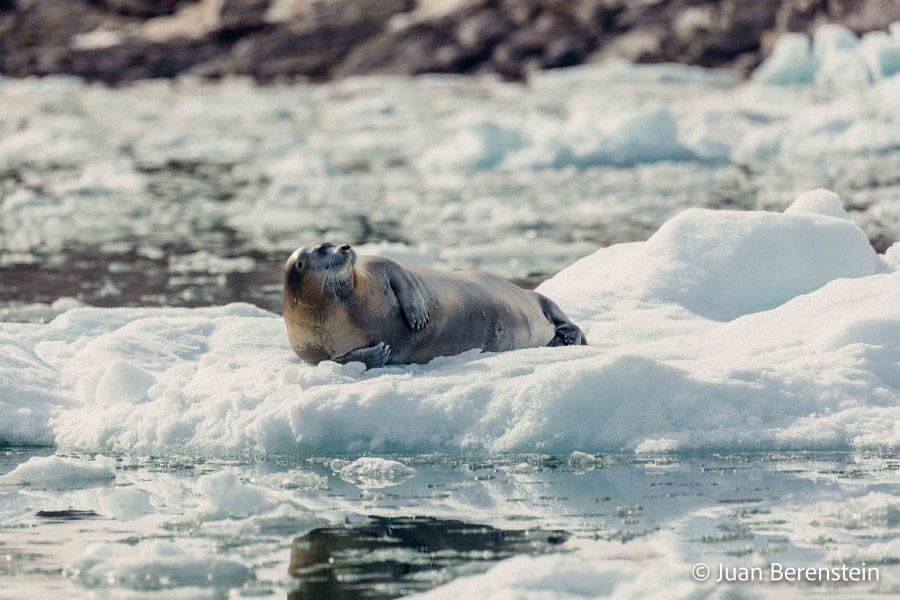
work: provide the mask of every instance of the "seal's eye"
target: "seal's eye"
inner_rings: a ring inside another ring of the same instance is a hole
[[[297,271],[299,271],[301,270],[303,265],[302,261],[298,261],[295,263],[295,267]]]

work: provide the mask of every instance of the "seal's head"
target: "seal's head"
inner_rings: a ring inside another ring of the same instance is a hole
[[[356,254],[348,244],[338,246],[330,242],[316,242],[299,248],[287,260],[284,271],[284,304],[296,305],[321,306],[342,302],[352,294],[354,281],[354,266],[356,262]]]

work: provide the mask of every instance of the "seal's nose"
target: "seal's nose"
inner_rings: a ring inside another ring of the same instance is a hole
[[[350,250],[351,246],[347,244],[346,244],[339,246],[339,250],[343,252]]]

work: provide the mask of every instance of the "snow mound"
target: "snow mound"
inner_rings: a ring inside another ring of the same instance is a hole
[[[13,351],[14,363],[2,356],[4,401],[13,406],[19,441],[51,440],[64,447],[167,453],[189,450],[203,455],[306,452],[320,454],[449,452],[564,452],[734,450],[900,448],[900,365],[900,279],[893,250],[880,260],[831,192],[818,190],[802,195],[786,213],[687,210],[666,223],[647,241],[602,248],[572,265],[538,287],[584,329],[592,346],[536,349],[494,354],[471,352],[418,365],[362,371],[359,365],[302,365],[289,350],[281,317],[243,304],[201,309],[72,309],[45,325],[0,324],[0,337]],[[268,501],[270,492],[221,473],[203,480],[209,513],[223,518],[214,498],[233,492],[235,507]],[[365,485],[382,485],[413,474],[407,466],[367,457],[351,464],[335,464],[342,476]]]
[[[64,574],[76,582],[89,588],[124,587],[141,591],[152,591],[192,586],[206,588],[234,588],[253,578],[252,570],[237,561],[210,554],[192,553],[173,543],[160,541],[142,542],[136,556],[129,552],[123,552],[122,544],[96,544],[87,548],[85,555],[75,560],[65,568]]]
[[[850,220],[849,214],[844,208],[839,196],[835,193],[825,189],[820,188],[800,195],[784,212],[787,214],[816,214],[836,217],[848,220]]]
[[[396,485],[411,478],[416,474],[415,470],[397,461],[373,457],[362,457],[343,467],[339,470],[340,477],[349,482],[365,487],[374,488]]]
[[[861,40],[850,30],[838,24],[824,24],[815,31],[811,47],[808,39],[804,34],[796,33],[783,34],[776,43],[771,54],[753,74],[754,81],[762,84],[785,85],[815,83],[816,87],[826,90],[854,90],[867,87],[871,82],[891,76],[900,71],[900,38],[878,31],[865,34]],[[899,25],[893,24],[891,28],[893,32]]]
[[[654,259],[652,265],[641,273],[642,283],[648,295],[684,306],[696,313],[723,320],[730,320],[752,312],[773,308],[796,296],[816,290],[830,281],[843,277],[863,277],[875,273],[875,254],[864,235],[852,222],[809,214],[802,202],[796,209],[785,213],[736,212],[723,219],[723,213],[699,209],[689,209],[665,224],[645,245],[645,256]]]
[[[55,489],[85,487],[107,482],[116,479],[114,460],[98,455],[92,464],[78,459],[65,458],[53,455],[48,457],[32,457],[26,462],[19,465],[10,472],[0,477],[0,484],[15,485],[27,485],[32,487],[51,488]]]
[[[721,211],[689,209],[665,223],[647,242],[602,250],[578,262],[543,284],[539,289],[553,298],[581,306],[581,298],[596,297],[596,291],[613,278],[632,295],[643,300],[683,306],[695,314],[718,320],[732,320],[740,316],[776,307],[799,295],[811,292],[833,280],[845,277],[864,277],[875,273],[876,256],[864,234],[846,218],[836,219],[844,211],[836,194],[823,189],[801,195],[784,213]]]

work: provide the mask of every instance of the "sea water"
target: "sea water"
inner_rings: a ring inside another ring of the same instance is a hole
[[[814,592],[826,596],[897,591],[896,553],[898,458],[892,454],[820,452],[685,456],[573,455],[390,456],[411,470],[402,478],[353,480],[334,470],[353,457],[270,457],[264,461],[211,460],[194,457],[114,457],[115,480],[3,488],[2,536],[0,546],[4,598],[60,593],[70,597],[131,597],[258,597],[385,598],[421,592],[453,580],[455,587],[437,597],[475,597],[480,589],[524,597],[537,588],[557,597],[632,597],[668,591],[675,598],[690,589],[694,597],[794,597]],[[773,569],[840,567],[877,569],[867,581],[772,582]],[[198,493],[198,478],[234,474],[230,487],[260,493],[252,507],[233,502],[225,513],[209,510],[223,501]],[[47,450],[3,450],[1,473]],[[765,577],[729,583],[742,569]]]

